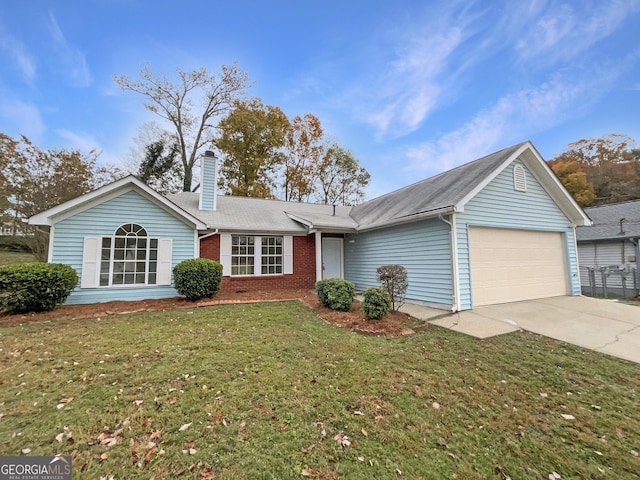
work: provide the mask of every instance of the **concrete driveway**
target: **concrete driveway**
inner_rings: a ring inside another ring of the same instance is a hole
[[[635,362],[640,364],[640,307],[611,301],[586,297],[572,297],[566,296],[480,307],[476,309],[439,317],[432,311],[428,322],[481,338],[489,337],[522,329]]]

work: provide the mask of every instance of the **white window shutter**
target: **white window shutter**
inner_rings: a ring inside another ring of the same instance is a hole
[[[157,285],[171,285],[172,260],[172,239],[158,239],[158,254],[157,277]]]
[[[284,236],[283,241],[283,274],[293,274],[293,236]]]
[[[80,284],[81,288],[94,288],[99,286],[100,257],[101,241],[101,237],[84,237],[82,265],[81,280]]]
[[[231,234],[225,233],[220,233],[220,262],[223,268],[223,276],[231,276]]]

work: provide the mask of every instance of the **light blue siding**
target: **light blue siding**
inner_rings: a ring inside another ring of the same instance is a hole
[[[81,274],[84,236],[111,236],[119,226],[126,223],[135,223],[143,226],[150,237],[169,238],[173,239],[173,266],[185,259],[194,258],[194,227],[187,224],[135,191],[130,191],[54,224],[53,249],[52,262],[67,264],[76,269],[80,278]],[[178,295],[173,286],[113,287],[87,288],[82,289],[78,285],[66,302],[71,304],[102,302],[116,300],[137,300],[151,298],[164,298]]]
[[[409,284],[406,295],[408,299],[438,304],[448,307],[452,305],[452,274],[450,248],[450,227],[436,218],[412,223],[363,233],[346,235],[344,245],[344,264],[345,278],[354,283],[359,291],[379,284],[376,279],[376,267],[388,264],[401,264],[407,269]]]
[[[570,279],[570,294],[575,295],[580,293],[577,258],[574,240],[574,230],[568,219],[536,179],[520,160],[516,160],[506,168],[465,206],[464,212],[455,215],[457,228],[459,264],[460,295],[461,309],[472,309],[471,280],[468,233],[469,226],[489,226],[507,228],[563,232],[566,246],[568,271]],[[522,165],[526,171],[527,192],[514,191],[513,170],[514,165]]]
[[[214,210],[214,200],[216,184],[216,162],[215,158],[203,157],[201,159],[202,177],[201,194],[202,198],[201,209],[209,211]]]

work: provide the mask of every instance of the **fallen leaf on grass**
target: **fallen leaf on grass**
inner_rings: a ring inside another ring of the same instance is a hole
[[[349,447],[351,445],[351,441],[349,440],[347,436],[342,433],[338,433],[333,437],[339,444],[341,447],[345,448]]]
[[[561,479],[561,476],[557,473],[555,471],[551,473],[548,475],[549,480],[557,480]]]
[[[620,428],[616,427],[616,433],[619,438],[624,438],[625,436],[624,432]]]
[[[190,423],[183,424],[179,429],[179,431],[184,431],[188,429],[192,424],[194,422],[190,422]]]
[[[576,418],[572,415],[568,414],[561,414],[562,417],[566,420],[573,420]]]
[[[434,409],[438,409],[440,408],[440,404],[437,402],[433,402],[432,406]]]
[[[158,439],[159,439],[162,433],[162,430],[158,430],[151,432],[149,439],[151,440]]]
[[[22,448],[22,453],[25,454],[25,455],[30,453],[31,451],[31,449],[29,448],[24,448],[23,450]]]
[[[108,458],[108,454],[105,452],[106,453],[102,453],[100,457],[102,461],[103,460],[106,460]]]
[[[119,436],[108,432],[104,432],[99,435],[98,440],[99,441],[101,445],[106,445],[107,447],[111,447],[117,445],[123,439]]]
[[[171,404],[175,404],[177,401],[177,397],[173,396],[172,396],[167,399],[167,403]]]
[[[367,431],[363,428],[362,427],[361,432],[364,436],[368,436],[368,435]]]
[[[306,477],[310,477],[312,475],[310,471],[308,469],[304,469],[301,471],[301,475]]]
[[[143,400],[134,400],[132,403],[136,406],[140,406],[143,402]]]

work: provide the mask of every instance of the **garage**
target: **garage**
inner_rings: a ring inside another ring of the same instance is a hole
[[[560,232],[554,232],[478,227],[469,227],[469,240],[473,307],[564,295],[568,295],[568,282],[564,235]]]

